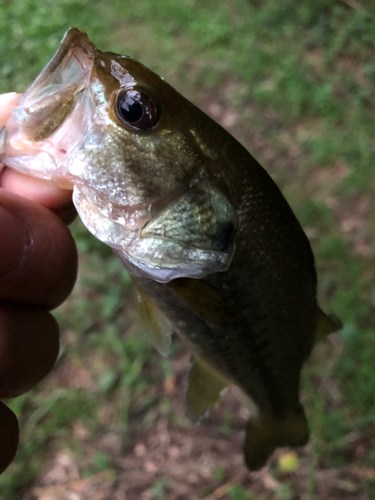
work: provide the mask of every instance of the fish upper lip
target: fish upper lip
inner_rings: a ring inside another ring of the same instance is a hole
[[[87,81],[92,71],[93,63],[97,50],[94,45],[90,42],[86,34],[76,28],[71,28],[65,35],[59,47],[47,65],[31,85],[22,98],[19,107],[27,108],[34,105],[45,98],[41,93],[41,89],[47,87],[49,97],[51,97],[51,82],[56,87],[54,93],[57,95],[68,87],[75,88],[75,92],[77,93],[87,86]],[[76,60],[80,67],[80,71],[73,72],[69,65],[73,59]],[[57,81],[53,79],[53,75],[60,76],[61,81]]]
[[[52,58],[40,76],[47,75],[47,76],[57,69],[69,53],[75,57],[81,66],[82,69],[85,73],[85,69],[82,58],[77,57],[79,54],[90,57],[88,58],[92,60],[97,52],[96,48],[92,43],[85,32],[76,28],[70,28],[66,33],[60,45]],[[39,84],[43,82],[43,77],[38,82]]]

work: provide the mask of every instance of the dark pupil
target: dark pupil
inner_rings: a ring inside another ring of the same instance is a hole
[[[139,121],[142,117],[143,113],[143,108],[140,102],[129,96],[127,97],[121,102],[120,109],[122,116],[127,122],[131,123],[135,123]]]

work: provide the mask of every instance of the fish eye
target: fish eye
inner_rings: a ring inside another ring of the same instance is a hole
[[[159,110],[156,100],[151,97],[144,92],[134,89],[128,89],[120,92],[117,97],[115,107],[118,118],[125,124],[138,129],[145,130],[155,127],[159,120]]]

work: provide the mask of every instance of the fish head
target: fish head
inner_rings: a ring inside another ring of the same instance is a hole
[[[227,270],[233,253],[237,223],[236,212],[226,193],[210,176],[207,163],[213,155],[206,152],[199,139],[199,128],[207,117],[179,94],[160,77],[132,58],[98,50],[83,31],[72,27],[64,37],[55,55],[25,93],[2,133],[2,150],[1,161],[9,167],[30,175],[50,180],[60,187],[73,189],[73,200],[84,223],[94,235],[112,247],[132,271],[163,282],[179,277],[200,277],[213,272]]]

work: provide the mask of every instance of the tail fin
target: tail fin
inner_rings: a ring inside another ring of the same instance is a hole
[[[244,450],[246,464],[249,470],[257,470],[263,467],[276,448],[286,446],[296,447],[305,445],[308,440],[309,434],[307,422],[302,408],[300,413],[281,419],[256,417],[248,421]]]

